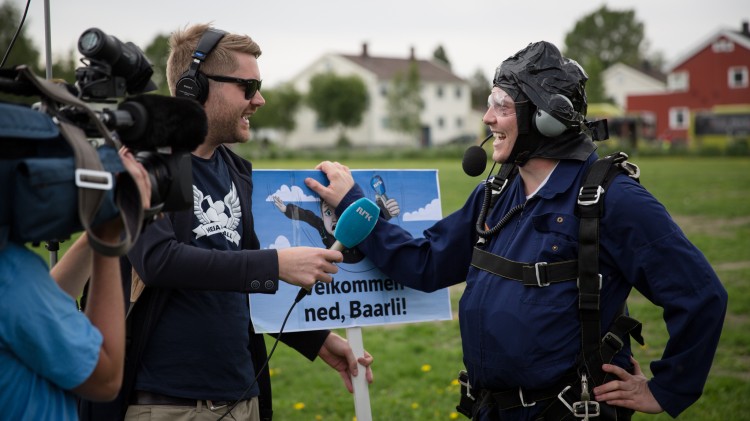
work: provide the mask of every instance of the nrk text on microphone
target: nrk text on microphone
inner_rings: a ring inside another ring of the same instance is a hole
[[[408,288],[383,273],[365,256],[355,248],[343,250],[344,262],[337,264],[339,269],[331,283],[318,282],[312,289],[311,293],[297,304],[284,327],[285,332],[445,320],[452,319],[450,298],[448,288],[429,293],[425,293]],[[333,244],[336,219],[334,211],[303,183],[306,177],[311,177],[326,185],[328,181],[320,171],[306,170],[253,170],[254,187],[252,199],[256,230],[262,249],[302,246],[328,248]],[[437,170],[385,170],[352,170],[354,180],[362,187],[366,196],[377,204],[385,218],[381,218],[378,223],[398,224],[416,237],[423,237],[423,231],[442,218]],[[277,294],[250,294],[250,308],[256,332],[277,333],[289,308],[299,292],[299,288],[280,281]]]

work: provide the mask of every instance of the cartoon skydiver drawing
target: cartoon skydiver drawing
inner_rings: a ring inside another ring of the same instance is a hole
[[[277,195],[273,195],[273,202],[277,209],[291,219],[305,222],[315,228],[318,232],[322,241],[326,248],[330,248],[336,240],[333,234],[335,229],[338,218],[335,213],[333,208],[324,201],[320,202],[320,217],[312,211],[305,209],[293,204],[285,204],[281,198]],[[344,258],[343,262],[348,264],[357,263],[364,259],[364,255],[360,251],[355,248],[345,248],[342,252]]]

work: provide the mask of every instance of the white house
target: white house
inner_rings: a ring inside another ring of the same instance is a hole
[[[620,110],[627,110],[627,96],[635,94],[666,92],[667,87],[663,75],[657,72],[650,74],[621,63],[616,63],[603,71],[602,75],[603,79],[603,85],[607,96],[611,97]]]
[[[358,75],[366,85],[369,99],[369,106],[359,127],[347,129],[346,134],[352,145],[358,147],[377,147],[427,145],[440,145],[460,136],[470,134],[480,137],[482,126],[471,109],[470,87],[468,82],[454,74],[444,66],[435,62],[415,59],[413,47],[410,57],[400,58],[369,56],[367,44],[363,44],[361,53],[357,55],[339,54],[325,54],[301,71],[292,81],[294,88],[303,95],[309,91],[309,81],[315,74],[330,72],[340,76]],[[395,76],[400,73],[405,75],[412,61],[416,62],[419,71],[424,108],[421,113],[422,133],[421,138],[416,140],[415,136],[391,130],[388,123],[388,91]],[[337,142],[338,130],[320,128],[315,112],[303,105],[296,116],[297,128],[286,137],[284,144],[289,147],[331,147]]]

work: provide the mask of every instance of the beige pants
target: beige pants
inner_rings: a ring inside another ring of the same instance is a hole
[[[229,407],[220,408],[213,411],[209,409],[205,401],[197,401],[196,406],[147,405],[130,405],[127,410],[125,417],[125,421],[214,421],[218,419],[226,413]],[[236,405],[229,415],[223,418],[223,420],[254,421],[260,421],[258,398],[255,397],[249,400],[242,401]]]

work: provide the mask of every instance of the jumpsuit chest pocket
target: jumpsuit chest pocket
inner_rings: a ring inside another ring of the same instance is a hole
[[[529,262],[540,262],[553,263],[578,259],[578,238],[579,220],[574,214],[554,212],[533,216],[532,221],[535,233],[538,237],[536,255]],[[521,302],[525,304],[560,307],[569,307],[577,301],[577,288],[574,280],[553,284],[546,287],[524,287],[521,297]]]
[[[545,213],[547,214],[536,215],[532,218],[532,222],[535,232],[539,239],[537,243],[539,246],[537,250],[536,262],[540,262],[545,261],[549,263],[567,260],[572,260],[577,258],[579,221],[576,215],[563,213]]]

